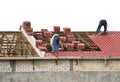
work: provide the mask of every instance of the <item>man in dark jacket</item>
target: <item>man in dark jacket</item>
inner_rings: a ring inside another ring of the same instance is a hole
[[[106,30],[107,32],[107,21],[105,20],[100,20],[98,27],[96,31],[96,36],[98,34],[102,26],[104,26],[104,32],[102,33],[103,35],[107,34]]]

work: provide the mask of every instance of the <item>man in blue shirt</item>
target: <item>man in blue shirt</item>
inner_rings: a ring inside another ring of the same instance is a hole
[[[62,48],[63,47],[60,40],[59,35],[60,34],[54,34],[51,39],[51,42],[52,52],[58,52],[59,50],[59,49],[60,44]]]

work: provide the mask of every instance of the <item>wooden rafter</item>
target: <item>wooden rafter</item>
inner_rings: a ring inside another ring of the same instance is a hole
[[[33,47],[32,46],[24,36],[21,32],[0,32],[0,56],[5,57],[3,56],[12,57],[23,57],[21,56],[25,57],[23,56],[27,57],[26,56],[28,57],[37,56],[37,54]]]

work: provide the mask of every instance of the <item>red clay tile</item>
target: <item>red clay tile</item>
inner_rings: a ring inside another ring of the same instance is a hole
[[[50,32],[44,32],[44,36],[48,38],[51,38],[52,37],[52,33]]]
[[[42,51],[47,51],[47,48],[42,46],[38,46],[38,48]]]
[[[85,48],[85,44],[81,43],[77,44],[77,49],[80,50],[84,49]]]
[[[56,57],[51,53],[45,53],[45,57],[51,57],[49,58],[54,57]]]
[[[67,33],[67,37],[69,38],[73,38],[74,36],[72,32],[68,32],[70,33]]]
[[[38,40],[42,40],[43,36],[43,34],[41,33],[36,33],[36,39]]]
[[[74,44],[70,43],[66,43],[66,47],[68,51],[72,51],[74,47]]]
[[[22,27],[26,28],[30,28],[31,26],[31,22],[29,21],[23,21],[22,26]]]
[[[76,46],[81,42],[79,41],[73,41],[71,42],[75,45],[73,46]]]
[[[71,32],[71,28],[67,27],[64,27],[63,29],[64,33],[68,34],[69,33]]]
[[[59,33],[60,31],[60,26],[54,26],[54,32]]]
[[[59,51],[62,51],[64,49],[60,48],[59,47]]]
[[[66,37],[62,36],[61,35],[60,39],[63,43],[64,42],[66,41]]]
[[[45,33],[43,32],[48,32],[48,29],[41,29],[41,32]]]
[[[70,37],[69,36],[68,41],[73,42],[71,41],[75,41],[75,38],[74,37]]]
[[[35,32],[27,32],[28,35],[32,35],[33,37],[34,33]]]
[[[33,28],[24,28],[26,32],[33,32]]]
[[[36,47],[43,46],[41,47],[46,47],[47,45],[47,43],[46,43],[41,40],[36,40]]]

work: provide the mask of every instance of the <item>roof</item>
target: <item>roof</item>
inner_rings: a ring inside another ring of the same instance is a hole
[[[23,22],[23,24],[24,25],[20,26],[20,32],[0,32],[0,59],[6,60],[5,59],[11,60],[16,59],[14,60],[21,59],[19,60],[26,59],[111,59],[115,58],[116,59],[120,59],[120,48],[119,44],[120,40],[120,31],[108,31],[106,35],[102,35],[100,32],[98,35],[95,35],[95,32],[91,32],[87,31],[82,32],[75,31],[71,31],[71,28],[63,28],[63,31],[60,31],[60,26],[54,26],[54,31],[48,31],[48,29],[41,29],[41,31],[36,31],[38,32],[33,31],[33,28],[31,28],[31,24],[28,20],[27,22]],[[64,51],[54,52],[56,53],[51,52],[50,40],[53,34],[54,34],[57,33],[60,35],[61,42],[62,40],[65,49]]]
[[[101,59],[108,58],[120,58],[120,47],[119,45],[120,39],[119,35],[120,37],[120,31],[108,31],[107,35],[102,35],[100,34],[95,36],[94,34],[90,34],[89,37],[91,40],[92,41],[93,41],[95,45],[100,48],[100,50],[88,51],[60,51],[57,53],[46,52],[45,55],[46,58],[44,59],[56,58],[54,57],[65,59],[65,58],[68,59],[66,58],[70,59],[69,58],[73,59],[82,58],[80,59],[84,58],[82,59],[86,58],[95,59],[103,58]],[[11,34],[11,40],[14,42],[8,42],[11,43],[11,47],[13,48],[17,48],[13,46],[15,45],[13,44],[20,45],[25,44],[26,40],[28,44],[29,42],[25,38],[21,32],[1,32],[1,39],[11,41],[7,39],[10,37]],[[18,57],[21,59],[22,59],[21,56],[22,58],[21,52],[17,51],[20,49],[22,48],[18,48],[18,50],[17,49],[13,50],[18,54],[12,56]],[[18,37],[20,36],[23,38],[20,40],[20,44],[19,42],[16,42]],[[28,58],[28,59],[34,59],[33,56],[32,56],[28,54],[28,56],[26,57],[31,57],[32,58]],[[6,44],[6,46],[10,46],[8,45],[7,44],[8,43],[3,42],[1,43],[5,45]],[[36,59],[42,59],[37,57],[39,56],[36,56],[35,55],[35,60]],[[29,47],[30,45],[32,50],[33,49],[34,50],[31,45],[29,43]],[[10,55],[6,56],[6,53],[5,55],[6,57],[10,57],[8,56]],[[6,37],[3,36],[8,36],[8,38]],[[1,50],[3,50],[2,48],[1,46]],[[91,32],[86,32],[89,33]],[[76,33],[75,31],[74,33]],[[14,37],[15,36],[17,37]],[[24,42],[21,42],[22,41]],[[29,51],[29,48],[28,49]],[[23,56],[24,58],[24,55]]]
[[[46,57],[51,57],[55,56],[62,57],[74,57],[89,58],[115,58],[113,57],[118,58],[120,58],[120,45],[119,47],[120,39],[120,31],[110,31],[106,34],[108,35],[101,35],[101,34],[94,36],[96,35],[91,35],[89,36],[92,41],[99,47],[101,51],[81,51],[77,52],[79,51],[75,52],[76,51],[72,52],[74,51],[69,52],[65,52],[51,53],[46,53]]]

